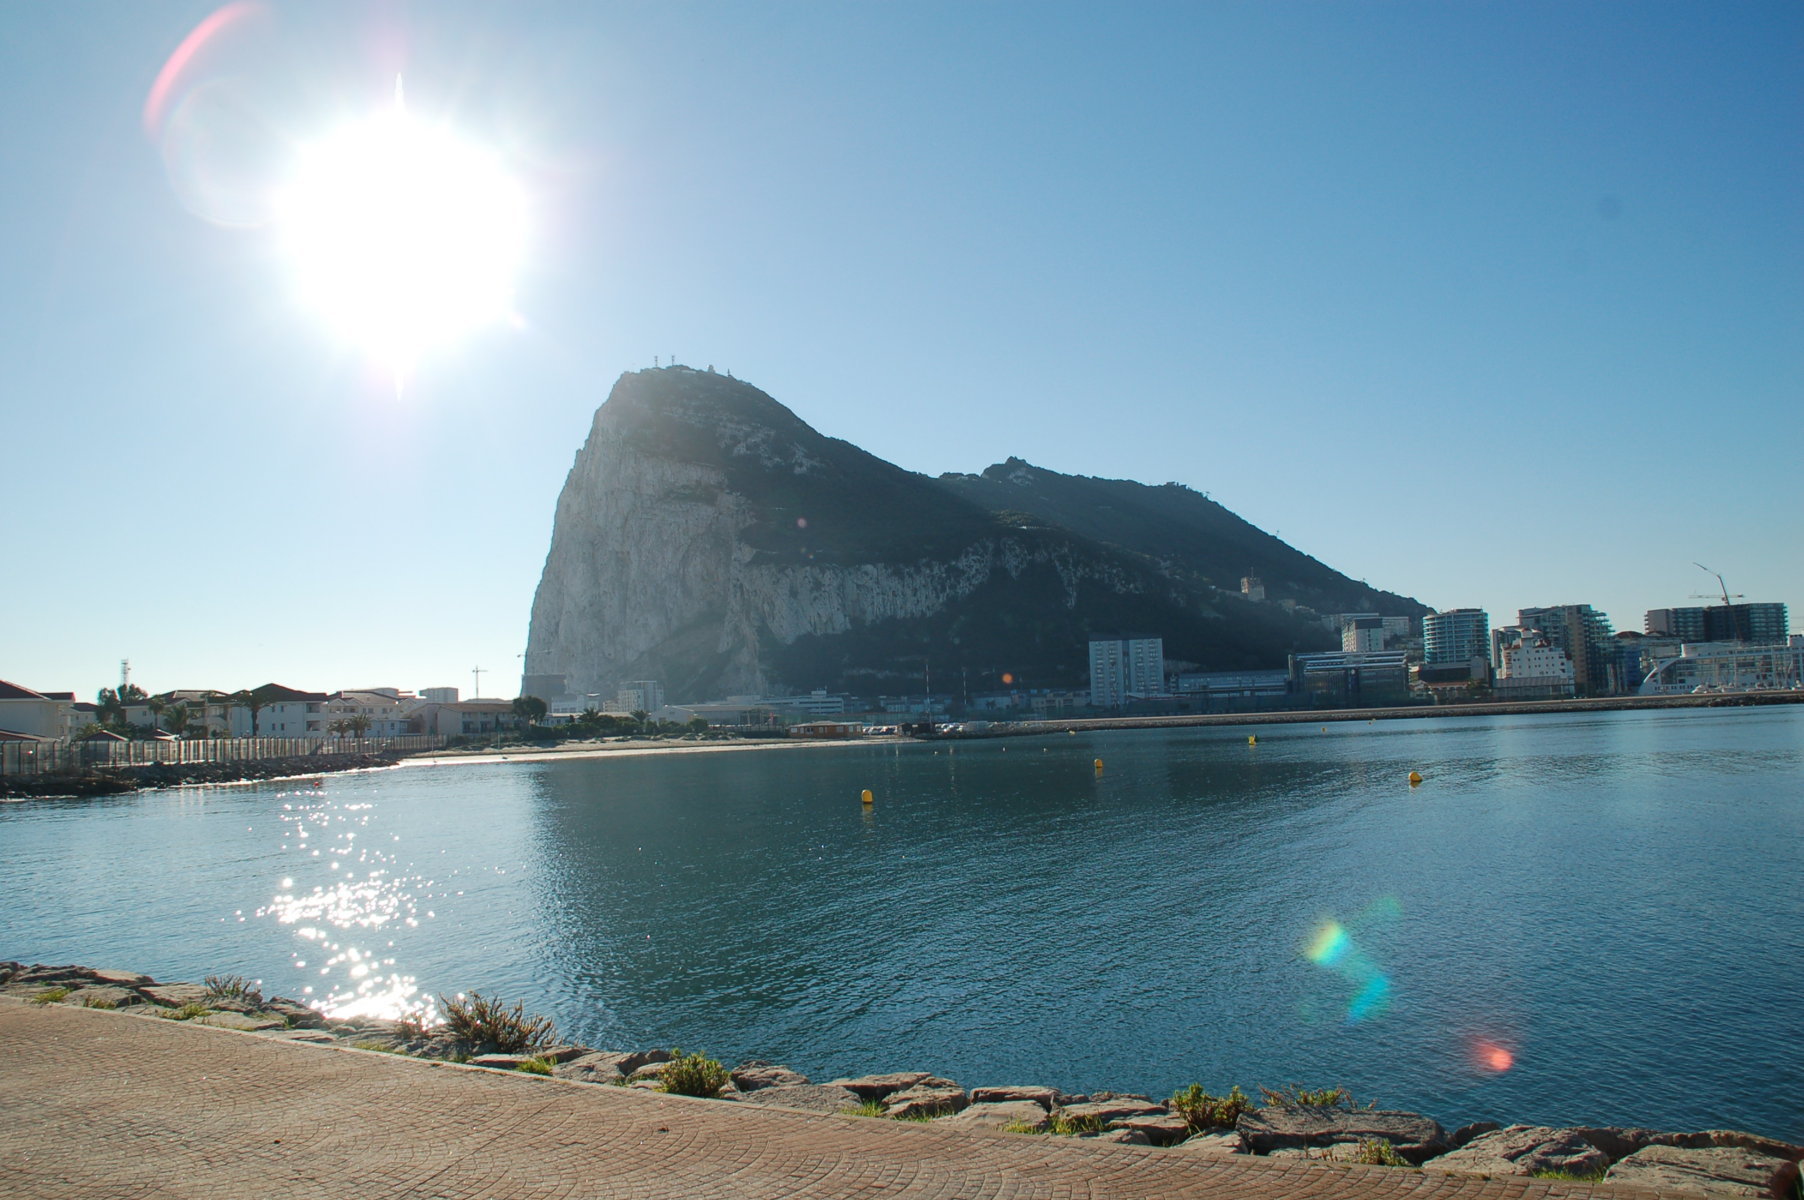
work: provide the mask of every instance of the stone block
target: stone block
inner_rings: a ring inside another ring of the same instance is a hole
[[[972,1103],[956,1114],[942,1118],[938,1123],[956,1127],[983,1128],[1000,1130],[1013,1126],[1022,1131],[1044,1132],[1051,1126],[1048,1111],[1033,1099]]]
[[[1318,1148],[1340,1143],[1381,1140],[1391,1143],[1401,1157],[1416,1165],[1446,1150],[1446,1134],[1436,1121],[1418,1114],[1400,1111],[1363,1111],[1332,1107],[1272,1106],[1243,1113],[1237,1123],[1237,1129],[1255,1153],[1268,1154],[1279,1149]]]
[[[1608,1156],[1573,1130],[1538,1126],[1514,1125],[1478,1136],[1462,1148],[1421,1163],[1425,1171],[1497,1176],[1523,1176],[1555,1171],[1576,1175],[1600,1175],[1610,1165]]]
[[[1790,1196],[1799,1176],[1799,1164],[1789,1159],[1732,1146],[1692,1148],[1652,1144],[1630,1154],[1609,1168],[1605,1181],[1656,1191],[1692,1192],[1706,1196],[1779,1198]]]

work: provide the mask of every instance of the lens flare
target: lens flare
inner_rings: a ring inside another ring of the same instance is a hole
[[[1492,1073],[1504,1073],[1513,1067],[1515,1059],[1514,1053],[1508,1048],[1495,1041],[1483,1037],[1472,1039],[1469,1045],[1469,1056],[1474,1066],[1481,1071]]]
[[[1302,947],[1302,954],[1307,961],[1339,976],[1354,988],[1354,992],[1346,1010],[1345,1019],[1349,1024],[1358,1023],[1382,1013],[1388,1008],[1392,989],[1390,978],[1356,943],[1351,932],[1337,920],[1328,920],[1318,927]]]
[[[196,25],[171,54],[159,72],[146,98],[142,113],[144,130],[154,139],[159,137],[174,95],[181,89],[190,67],[224,31],[263,13],[265,6],[252,0],[236,0],[216,10]]]

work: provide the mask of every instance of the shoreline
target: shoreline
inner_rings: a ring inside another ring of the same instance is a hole
[[[163,982],[131,971],[2,961],[0,967],[0,1003],[97,1009],[125,1018],[184,1021],[293,1043],[365,1051],[596,1085],[687,1095],[712,1103],[761,1106],[1017,1135],[1047,1135],[1153,1147],[1174,1153],[1363,1164],[1454,1176],[1548,1176],[1687,1193],[1790,1196],[1797,1184],[1804,1147],[1742,1130],[1664,1131],[1632,1126],[1573,1125],[1557,1127],[1478,1121],[1450,1130],[1423,1113],[1359,1107],[1342,1089],[1257,1088],[1258,1100],[1239,1092],[1213,1097],[1193,1083],[1165,1100],[1114,1091],[1075,1093],[1035,1084],[962,1085],[927,1071],[907,1070],[815,1082],[786,1066],[753,1059],[731,1069],[700,1054],[677,1058],[675,1050],[603,1050],[559,1040],[551,1024],[491,997],[485,1014],[472,1002],[435,1025],[367,1017],[335,1018],[299,1001],[263,996],[258,985],[239,976],[209,976],[204,984]]]
[[[1001,723],[982,731],[936,734],[926,737],[892,734],[824,739],[781,736],[696,741],[639,737],[608,742],[590,740],[493,748],[440,750],[405,754],[324,755],[224,763],[159,764],[102,771],[80,776],[24,776],[0,778],[0,803],[42,799],[92,798],[185,786],[233,786],[395,768],[547,762],[672,754],[694,754],[963,742],[1142,729],[1205,727],[1247,727],[1448,718],[1684,709],[1742,709],[1804,703],[1804,691],[1785,690],[1694,695],[1487,702],[1462,704],[1081,718]]]

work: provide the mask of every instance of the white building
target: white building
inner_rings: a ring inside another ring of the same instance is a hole
[[[1493,693],[1499,700],[1561,698],[1574,696],[1576,689],[1576,670],[1570,656],[1538,629],[1520,627],[1508,627],[1494,632],[1493,644],[1497,652],[1496,675],[1493,682]]]
[[[1162,637],[1123,637],[1119,638],[1092,638],[1089,642],[1090,674],[1090,704],[1095,707],[1111,708],[1123,706],[1130,697],[1157,696],[1165,693]]]
[[[460,695],[459,689],[455,687],[434,687],[421,689],[419,695],[422,700],[435,703],[457,703]]]
[[[392,688],[342,690],[328,697],[325,708],[327,733],[334,733],[333,726],[341,722],[351,725],[361,724],[364,728],[359,736],[384,738],[404,736],[410,732],[411,714],[425,701]]]
[[[44,694],[0,679],[0,731],[46,739],[62,739],[74,732],[70,727],[74,698],[72,693],[58,693]]]
[[[272,683],[250,690],[258,702],[254,717],[250,706],[241,703],[233,705],[230,715],[231,736],[297,738],[324,738],[326,731],[325,707],[328,698],[325,693],[305,692]]]

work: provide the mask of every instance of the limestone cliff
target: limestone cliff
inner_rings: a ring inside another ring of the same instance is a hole
[[[1088,632],[1146,630],[1165,636],[1168,655],[1230,668],[1281,662],[1287,649],[1325,644],[1327,633],[1275,608],[1222,599],[1191,570],[1053,524],[1021,519],[815,431],[759,389],[727,377],[681,367],[624,374],[599,410],[559,498],[553,536],[531,616],[526,662],[529,691],[595,694],[610,696],[624,680],[659,679],[671,701],[827,687],[863,693],[918,691],[929,662],[942,680],[961,670],[980,679],[1007,672],[1032,687],[1082,682]]]

